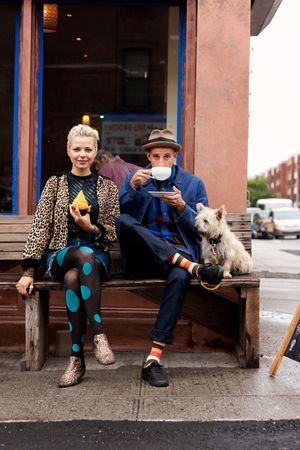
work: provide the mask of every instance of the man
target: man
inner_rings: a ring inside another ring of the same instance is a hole
[[[117,186],[119,188],[126,177],[129,173],[136,170],[140,168],[140,167],[125,161],[118,155],[114,156],[112,153],[103,150],[99,150],[96,156],[95,164],[98,174],[106,177],[112,180]]]
[[[196,204],[200,202],[205,205],[209,204],[204,184],[199,178],[176,166],[176,158],[181,146],[177,143],[171,129],[160,130],[156,129],[151,132],[148,142],[142,146],[150,163],[145,169],[140,169],[127,176],[119,191],[120,205],[122,215],[117,218],[117,230],[122,256],[124,272],[127,277],[165,277],[166,285],[154,328],[151,335],[153,342],[151,350],[142,371],[142,377],[152,385],[158,387],[169,386],[168,378],[161,368],[160,358],[165,345],[173,343],[173,332],[181,311],[189,281],[192,276],[212,284],[219,283],[222,278],[223,270],[220,266],[199,264],[200,256],[200,251],[195,230]],[[152,178],[152,168],[159,166],[171,168],[171,176],[166,181],[158,181]],[[153,197],[148,191],[160,191],[173,192],[173,195],[165,194],[161,198]]]

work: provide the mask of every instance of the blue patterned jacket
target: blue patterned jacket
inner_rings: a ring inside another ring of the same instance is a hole
[[[186,171],[177,166],[177,172],[174,179],[171,183],[170,190],[174,184],[181,192],[182,197],[186,203],[186,207],[183,213],[180,215],[174,207],[173,216],[179,232],[184,243],[189,250],[193,257],[194,261],[200,261],[200,254],[199,237],[195,229],[196,204],[201,202],[203,205],[208,206],[208,200],[206,190],[203,181],[198,177]],[[147,192],[157,190],[155,180],[151,178],[137,189],[132,188],[129,181],[135,172],[132,172],[127,176],[122,185],[119,192],[120,209],[121,213],[129,214],[137,220],[142,222],[147,209],[153,199],[153,197]],[[146,169],[152,168],[149,164]]]

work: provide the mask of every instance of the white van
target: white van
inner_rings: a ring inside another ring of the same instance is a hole
[[[293,206],[292,201],[291,199],[277,198],[266,198],[264,199],[258,199],[256,203],[257,207],[263,210],[267,210],[271,209],[282,208],[292,207]]]

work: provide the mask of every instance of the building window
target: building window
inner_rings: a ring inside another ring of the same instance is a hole
[[[15,47],[16,19],[17,7],[13,4],[7,5],[0,5],[0,99],[0,191],[0,213],[12,213],[14,208],[13,205],[13,178],[12,174],[13,170],[13,148],[14,144],[13,137],[14,133],[15,79]]]
[[[123,52],[122,62],[123,61],[122,67],[123,79],[123,106],[130,107],[147,107],[150,103],[150,57],[151,53],[150,50],[144,49],[124,49]]]
[[[44,26],[43,41],[43,81],[41,167],[41,188],[53,173],[68,170],[69,162],[66,153],[66,134],[72,126],[84,121],[99,131],[102,148],[119,156],[127,162],[142,166],[147,165],[147,160],[140,148],[154,128],[171,128],[177,135],[178,108],[181,85],[178,81],[179,77],[179,66],[178,62],[180,45],[180,10],[179,6],[165,6],[163,2],[156,2],[156,6],[147,6],[147,2],[140,2],[141,6],[132,7],[122,6],[122,2],[107,2],[107,6],[96,2],[69,2],[57,1],[57,23],[51,34]]]

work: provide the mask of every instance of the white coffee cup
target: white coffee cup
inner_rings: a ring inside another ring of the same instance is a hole
[[[156,166],[158,167],[153,167],[151,173],[151,178],[161,181],[165,180],[169,178],[171,174],[171,169],[170,167],[160,166]]]

